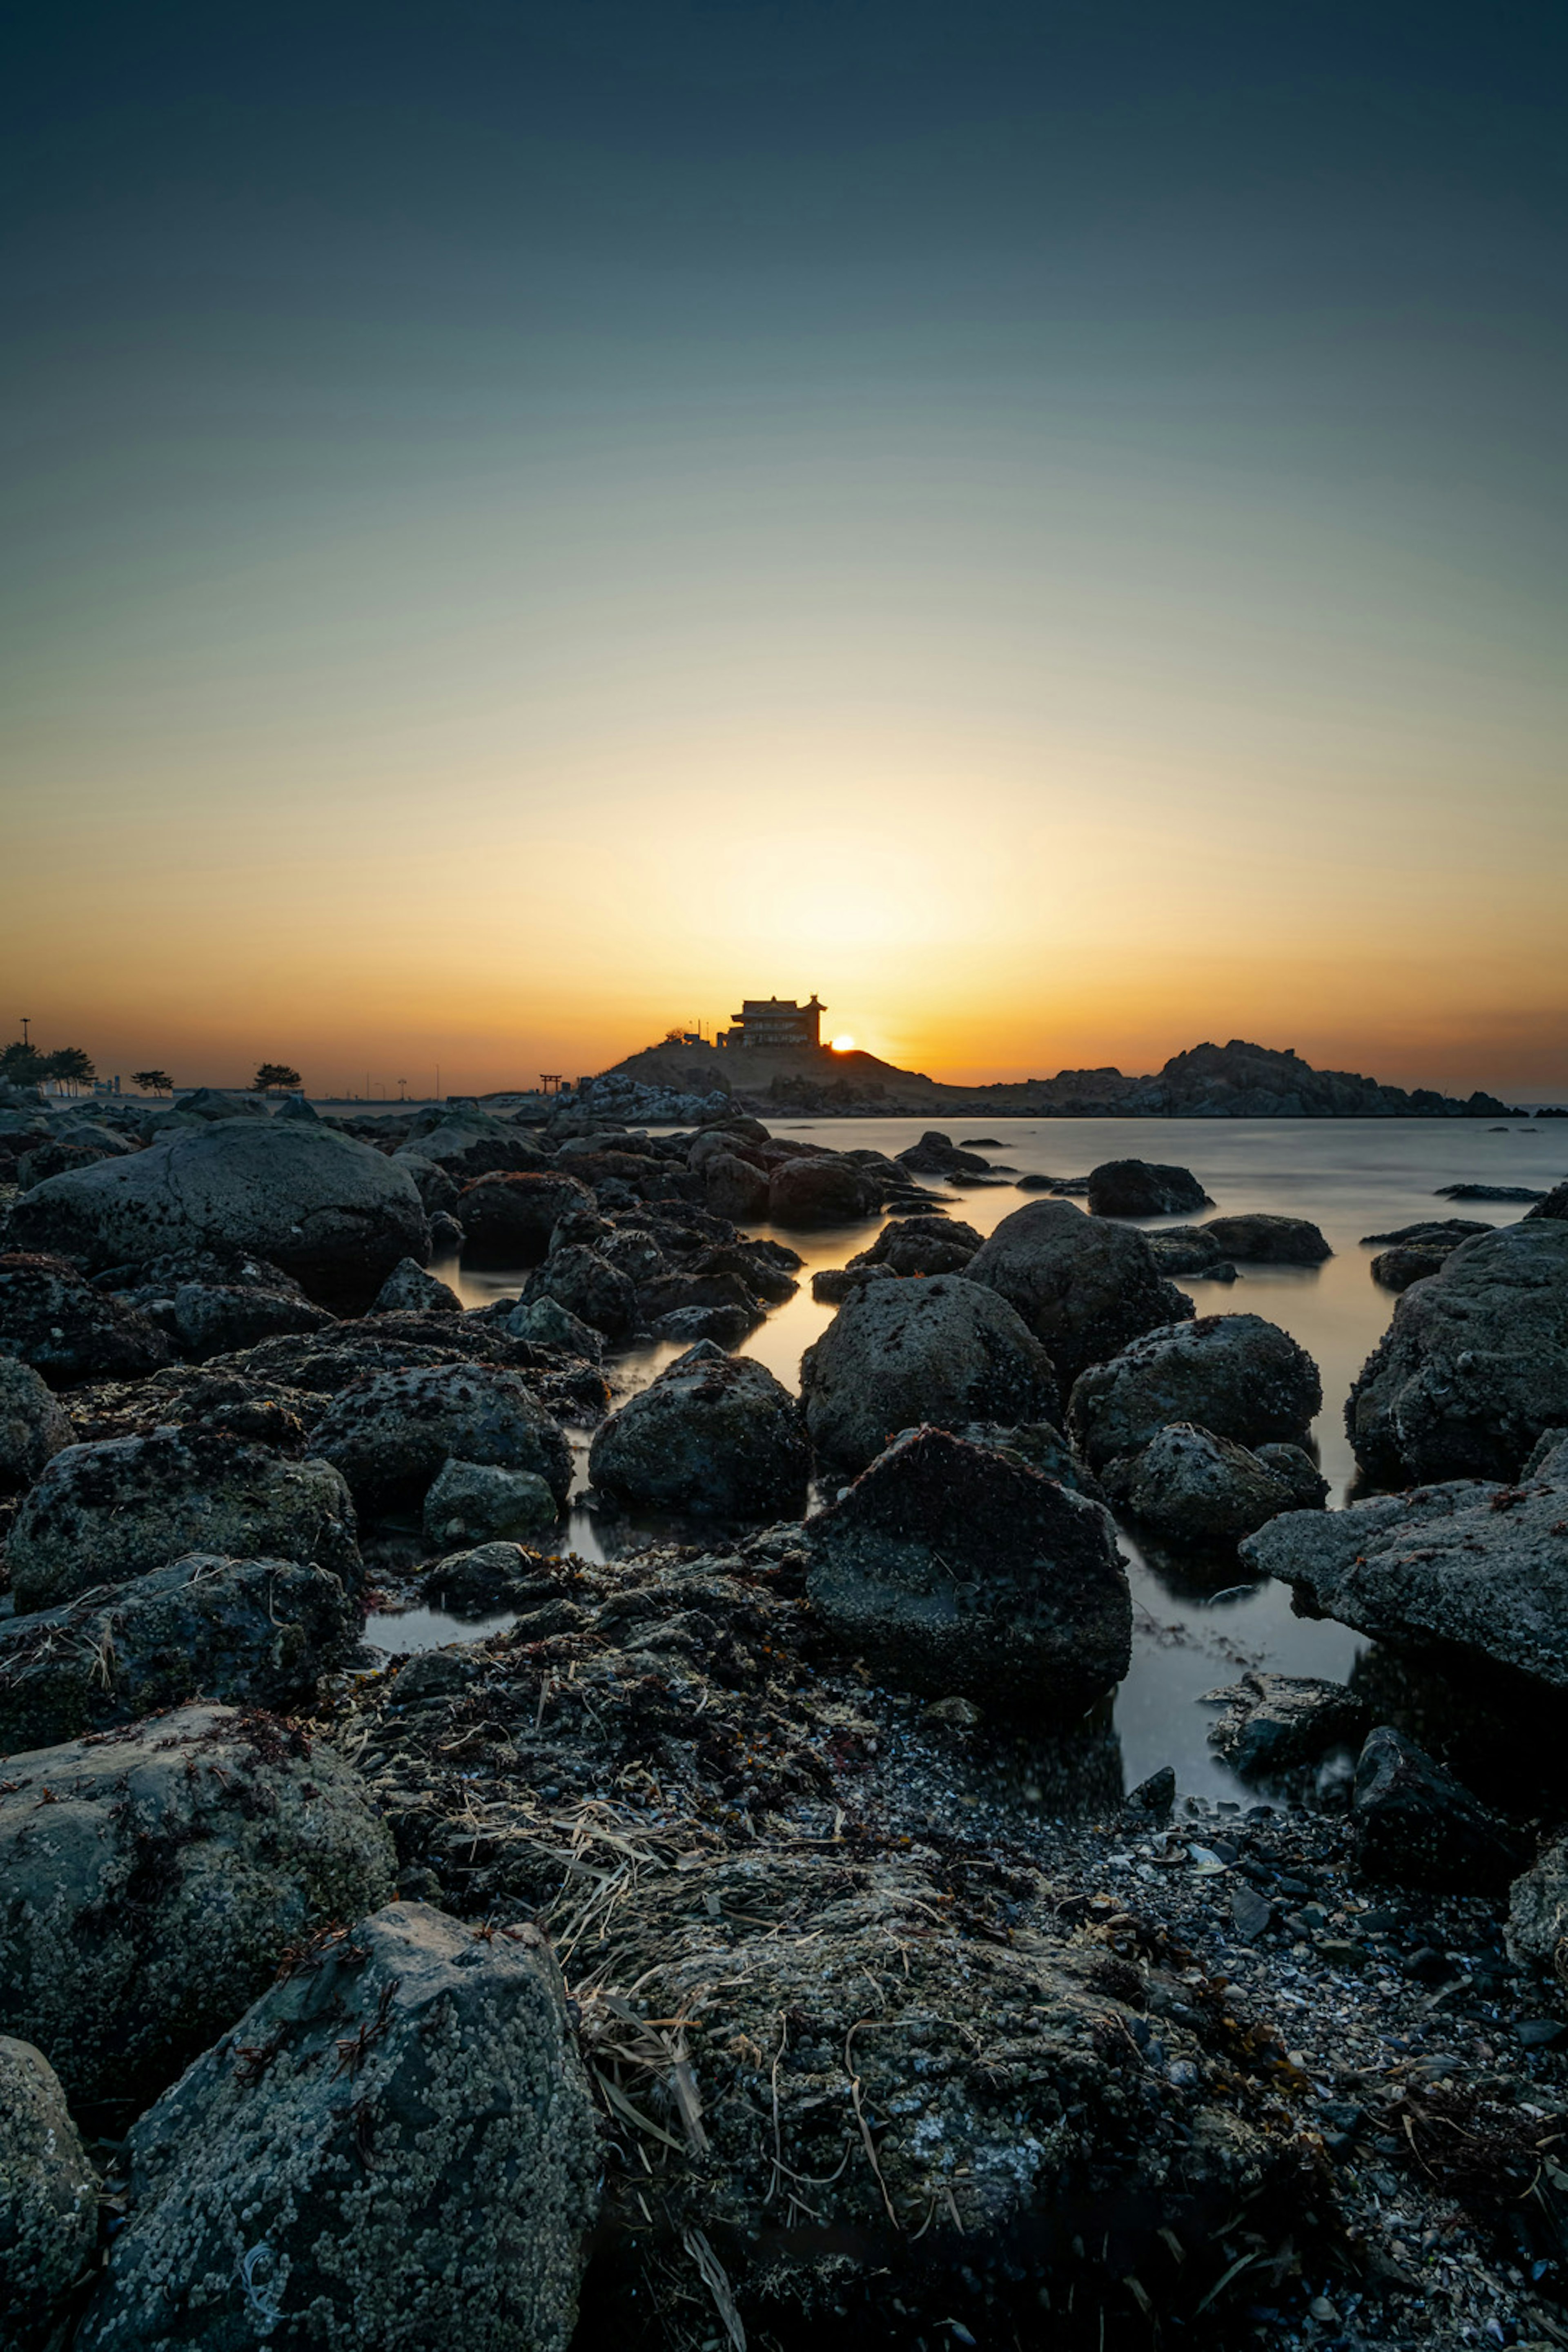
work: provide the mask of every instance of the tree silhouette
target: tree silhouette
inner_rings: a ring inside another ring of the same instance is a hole
[[[173,1093],[174,1082],[172,1076],[162,1069],[152,1069],[132,1074],[132,1085],[142,1092],[167,1095]]]
[[[18,1040],[7,1045],[0,1055],[0,1081],[21,1086],[37,1085],[46,1074],[46,1057],[27,1042]]]
[[[58,1049],[45,1058],[45,1075],[72,1084],[89,1084],[95,1076],[95,1066],[90,1056],[80,1047],[69,1046]]]
[[[300,1074],[291,1066],[279,1063],[264,1063],[259,1066],[252,1081],[250,1090],[266,1093],[279,1089],[293,1091],[300,1088],[302,1083]]]

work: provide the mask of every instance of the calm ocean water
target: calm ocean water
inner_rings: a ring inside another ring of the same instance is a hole
[[[1354,1470],[1341,1415],[1350,1383],[1387,1325],[1394,1301],[1372,1283],[1363,1236],[1447,1213],[1500,1224],[1523,1213],[1522,1205],[1444,1203],[1436,1188],[1459,1181],[1547,1188],[1568,1175],[1568,1120],[1491,1131],[1485,1121],[1082,1120],[1041,1118],[953,1124],[952,1140],[995,1137],[984,1157],[1013,1171],[1075,1177],[1110,1158],[1136,1157],[1190,1167],[1216,1203],[1202,1216],[1257,1210],[1304,1217],[1320,1225],[1336,1255],[1320,1268],[1243,1268],[1235,1285],[1184,1281],[1200,1313],[1253,1312],[1282,1325],[1312,1354],[1322,1374],[1325,1407],[1314,1433],[1334,1506],[1342,1503]],[[1287,1590],[1273,1583],[1215,1592],[1169,1563],[1152,1562],[1123,1530],[1135,1607],[1133,1665],[1115,1697],[1113,1725],[1127,1787],[1170,1763],[1184,1792],[1245,1796],[1205,1743],[1212,1715],[1195,1702],[1249,1666],[1344,1677],[1364,1643],[1342,1626],[1295,1618]],[[743,1347],[795,1388],[801,1355],[832,1318],[810,1297],[810,1275],[868,1246],[874,1226],[780,1234],[805,1259],[797,1297],[772,1313]],[[921,1118],[774,1122],[779,1135],[896,1154],[926,1129]],[[963,1190],[948,1213],[985,1233],[1032,1196],[1009,1184]],[[374,1623],[371,1637],[398,1649],[474,1633],[421,1612]],[[522,1270],[472,1272],[449,1262],[436,1268],[471,1307],[521,1287]],[[562,1546],[603,1558],[604,1532],[579,1505]],[[680,1350],[668,1344],[622,1364],[635,1384],[645,1381]]]

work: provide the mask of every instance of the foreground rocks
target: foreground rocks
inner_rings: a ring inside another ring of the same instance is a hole
[[[731,1356],[709,1340],[689,1349],[599,1427],[588,1458],[591,1479],[600,1491],[626,1508],[774,1518],[798,1512],[805,1499],[809,1471],[809,1449],[800,1403],[756,1360]]]
[[[0,1353],[0,1493],[25,1486],[39,1474],[48,1460],[71,1441],[71,1424],[41,1377],[28,1365]]]
[[[1318,1762],[1330,1749],[1347,1744],[1359,1749],[1373,1724],[1368,1704],[1346,1685],[1318,1678],[1254,1671],[1244,1675],[1240,1683],[1208,1694],[1205,1704],[1222,1706],[1226,1710],[1208,1732],[1208,1741],[1243,1780],[1272,1779]]]
[[[216,2352],[274,2336],[303,2352],[367,2345],[435,2347],[456,2340],[491,2352],[563,2352],[572,2335],[600,2160],[595,2123],[557,1968],[543,1937],[527,1926],[477,1931],[421,1903],[396,1903],[316,1946],[134,2127],[129,2216],[79,2342],[94,2352]]]
[[[1139,1452],[1113,1459],[1103,1472],[1107,1498],[1173,1543],[1196,1546],[1233,1543],[1297,1505],[1300,1485],[1316,1480],[1321,1501],[1327,1489],[1308,1456],[1301,1454],[1294,1482],[1256,1453],[1191,1423],[1174,1423],[1164,1427]]]
[[[98,2239],[98,2183],[57,2077],[40,2052],[25,2042],[0,2035],[0,2339],[14,2352],[42,2352],[67,2296],[89,2272]]]
[[[1208,1433],[1244,1446],[1301,1440],[1321,1403],[1321,1384],[1312,1359],[1283,1329],[1252,1314],[1202,1317],[1187,1326],[1148,1333],[1110,1360],[1086,1371],[1074,1386],[1070,1404],[1070,1425],[1082,1452],[1096,1468],[1117,1456],[1137,1453],[1171,1423],[1192,1422]]]
[[[890,1446],[835,1504],[806,1524],[811,1604],[835,1635],[899,1687],[1058,1714],[1078,1714],[1126,1673],[1131,1653],[1131,1600],[1110,1519],[1099,1506],[1003,1454],[938,1431],[921,1428]]]
[[[966,1267],[967,1280],[994,1290],[1014,1307],[1048,1351],[1065,1391],[1089,1364],[1102,1361],[1145,1331],[1186,1320],[1194,1312],[1191,1302],[1159,1273],[1143,1237],[1134,1230],[1087,1215],[1069,1201],[1042,1201],[1029,1203],[1003,1219]]]
[[[1526,1859],[1526,1844],[1447,1771],[1392,1727],[1383,1726],[1371,1732],[1357,1760],[1352,1817],[1361,1871],[1365,1877],[1419,1889],[1504,1891]]]
[[[1051,1360],[1016,1312],[994,1292],[958,1276],[875,1282],[848,1296],[826,1331],[801,1359],[801,1392],[812,1443],[825,1459],[852,1470],[865,1467],[900,1430],[925,1423],[950,1428],[978,1421],[1007,1424],[1054,1419],[1058,1405]]]
[[[46,2053],[73,2102],[125,2099],[140,2104],[165,2085],[267,1986],[283,1956],[327,1921],[357,1918],[389,1897],[395,1864],[388,1835],[340,1759],[274,1717],[202,1705],[154,1718],[121,1734],[11,1755],[0,1797],[0,2030],[33,2042]]]
[[[533,1473],[544,1480],[559,1504],[564,1500],[571,1480],[570,1447],[556,1421],[535,1401],[519,1374],[479,1360],[375,1372],[342,1391],[316,1426],[312,1440],[321,1458],[338,1468],[363,1508],[375,1514],[418,1506],[448,1459]]]
[[[30,1366],[57,1391],[93,1379],[134,1379],[167,1364],[173,1352],[166,1336],[143,1314],[98,1292],[83,1278],[79,1268],[58,1256],[38,1252],[11,1250],[0,1255],[0,1351]]]

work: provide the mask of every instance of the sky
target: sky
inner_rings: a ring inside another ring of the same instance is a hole
[[[487,0],[104,5],[24,0],[0,37],[0,232],[7,357],[0,385],[0,1032],[214,1083],[283,1058],[317,1091],[473,1091],[600,1068],[675,1024],[723,1024],[744,995],[822,996],[830,1030],[902,1065],[967,1082],[1109,1063],[1141,1071],[1201,1039],[1241,1035],[1400,1083],[1568,1094],[1568,16],[1544,5],[999,5],[999,0]]]

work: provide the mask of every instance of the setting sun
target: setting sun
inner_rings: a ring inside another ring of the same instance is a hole
[[[834,1037],[831,1041],[831,1050],[841,1053],[852,1051],[856,1045],[853,1035],[844,1034]]]

